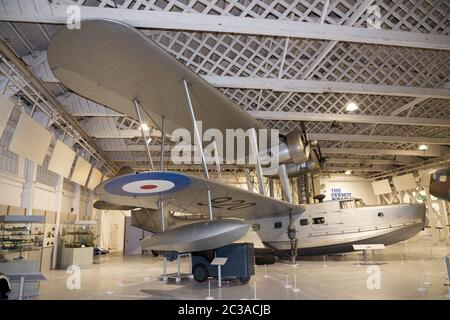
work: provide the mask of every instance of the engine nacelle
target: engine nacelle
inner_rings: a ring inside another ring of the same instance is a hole
[[[310,145],[305,142],[302,136],[302,132],[299,130],[294,130],[286,136],[285,142],[280,143],[279,148],[279,162],[282,163],[296,163],[296,164],[305,162],[309,159],[311,151]]]
[[[314,153],[316,152],[311,152],[309,159],[307,161],[300,163],[287,163],[286,166],[286,171],[288,178],[295,177],[308,173],[312,174],[313,176],[318,174],[321,173],[321,167],[316,154]],[[278,173],[275,174],[270,176],[275,177],[279,177]]]

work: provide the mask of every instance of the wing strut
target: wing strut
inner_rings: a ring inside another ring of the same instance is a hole
[[[285,164],[281,164],[279,167],[279,175],[285,197],[288,202],[292,204],[293,203],[291,190],[289,180],[287,173]]]
[[[164,115],[162,118],[161,134],[162,133],[161,140],[161,144],[160,165],[160,170],[163,171],[164,169],[164,154],[165,132],[165,125],[166,119]],[[159,203],[161,222],[161,227],[163,233],[165,230],[165,217],[164,206],[164,202],[161,195],[161,197]],[[163,267],[163,281],[167,281],[168,280],[167,271],[167,260],[168,260],[166,256],[164,256]]]
[[[207,166],[203,150],[202,141],[197,125],[189,92],[188,83],[186,79],[184,79],[183,82],[184,91],[186,96],[187,104],[189,110],[195,137],[194,143],[199,149],[202,161],[203,169],[205,178],[209,180],[209,175]],[[208,212],[209,220],[213,220],[212,208],[211,199],[211,194],[210,190],[208,186],[206,186],[207,195],[208,203]]]
[[[258,181],[259,186],[259,190],[262,195],[265,195],[264,181],[259,152],[257,143],[256,132],[255,128],[251,128],[249,137],[250,137],[250,145],[251,151],[255,156],[256,163],[255,165]]]
[[[147,153],[152,171],[154,171],[154,167],[150,150],[145,134],[145,130],[143,126],[144,123],[143,123],[140,111],[140,106],[139,102],[135,99],[134,102],[136,114],[138,118],[140,125],[140,129],[142,136],[144,144],[146,148]]]

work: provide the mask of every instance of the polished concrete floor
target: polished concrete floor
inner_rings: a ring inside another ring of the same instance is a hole
[[[450,252],[450,245],[434,245],[425,241],[417,240],[391,246],[379,253],[376,258],[380,264],[373,266],[359,265],[358,261],[363,261],[360,254],[354,253],[338,256],[317,257],[301,260],[294,266],[282,263],[256,267],[256,273],[245,286],[236,281],[224,282],[220,289],[215,280],[210,281],[210,296],[216,299],[253,299],[255,295],[259,299],[448,299],[449,291],[446,266],[443,257]],[[81,269],[80,273],[69,273],[65,270],[56,270],[47,273],[48,281],[41,282],[39,299],[205,299],[208,295],[208,283],[197,283],[192,279],[186,279],[177,284],[173,279],[165,283],[159,279],[162,272],[162,259],[145,256],[103,256],[102,263]],[[169,272],[176,272],[176,263],[172,261],[169,265]],[[189,268],[186,261],[182,265],[182,272]],[[285,288],[287,280],[292,287]]]

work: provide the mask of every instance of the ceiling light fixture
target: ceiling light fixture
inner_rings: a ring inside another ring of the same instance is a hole
[[[352,173],[352,171],[348,170],[346,170],[345,173],[345,175],[351,175]]]
[[[428,148],[428,146],[424,144],[420,144],[422,145],[419,145],[418,150],[423,151],[427,150]]]
[[[351,101],[347,103],[345,109],[346,107],[346,111],[351,112],[355,111],[359,109],[358,105],[354,102]]]
[[[147,124],[143,123],[142,125],[142,129],[145,131],[149,131],[149,128]],[[141,126],[139,126],[139,130],[141,130]]]

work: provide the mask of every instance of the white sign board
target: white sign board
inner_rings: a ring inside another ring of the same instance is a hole
[[[412,173],[400,176],[394,176],[393,178],[393,182],[396,189],[396,191],[401,191],[412,190],[416,189],[417,185],[415,181],[414,176]]]
[[[84,159],[80,157],[78,157],[74,170],[71,177],[71,181],[75,182],[83,186],[85,186],[88,178],[91,167],[90,163]]]
[[[385,180],[376,181],[371,183],[372,185],[373,190],[376,196],[377,195],[378,195],[390,193],[392,192],[392,188],[391,187],[388,179],[383,179]]]
[[[385,245],[383,244],[362,244],[358,245],[353,245],[353,249],[356,250],[376,250],[385,249]]]
[[[15,130],[9,146],[9,150],[23,157],[42,166],[52,138],[52,134],[37,122],[27,115],[26,114],[22,114]]]
[[[87,188],[92,190],[101,182],[102,178],[102,174],[98,169],[94,168],[93,167],[87,186]]]
[[[211,263],[211,265],[218,265],[222,266],[223,265],[227,262],[228,258],[224,257],[215,257]]]
[[[70,173],[76,154],[74,151],[62,142],[58,140],[55,145],[53,152],[48,165],[48,170],[49,170],[65,178],[69,177]]]

